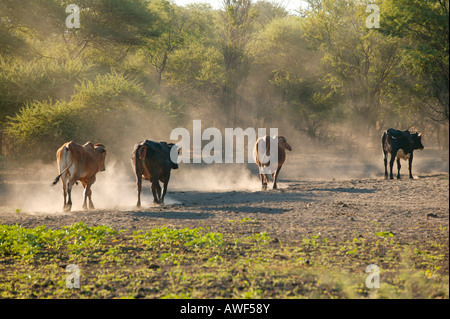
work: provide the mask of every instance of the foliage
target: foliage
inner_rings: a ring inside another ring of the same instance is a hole
[[[448,234],[436,228],[437,237],[429,241],[404,243],[395,241],[395,237],[380,239],[379,234],[363,233],[347,240],[325,238],[318,232],[300,241],[275,241],[266,233],[254,233],[250,230],[258,220],[242,220],[234,223],[233,233],[215,232],[202,228],[177,228],[161,227],[138,232],[118,231],[106,226],[88,226],[81,222],[55,230],[42,226],[28,229],[17,225],[0,225],[0,296],[4,298],[243,298],[448,298]],[[67,289],[65,279],[68,274],[65,269],[70,263],[79,266],[81,278],[79,289]],[[380,289],[369,289],[365,284],[368,274],[365,267],[369,264],[377,264],[380,269]]]
[[[20,106],[35,100],[41,101],[50,98],[59,99],[64,98],[72,93],[74,85],[82,79],[88,77],[92,65],[88,64],[84,64],[79,61],[69,61],[62,63],[53,60],[49,61],[42,60],[31,62],[25,62],[8,58],[4,58],[0,57],[0,125],[5,121],[7,115],[14,115]]]
[[[77,254],[83,251],[87,252],[100,246],[105,243],[108,236],[118,233],[107,226],[103,226],[89,227],[81,221],[70,226],[66,226],[59,230],[52,230],[44,226],[29,229],[18,226],[0,225],[0,256],[16,256],[27,260],[31,258],[38,258],[46,251],[57,251],[65,248],[69,252]]]
[[[20,154],[25,156],[33,154],[45,159],[53,158],[55,150],[65,142],[69,140],[75,140],[83,143],[95,137],[108,145],[116,136],[115,132],[118,125],[123,124],[140,117],[135,113],[139,109],[151,109],[156,105],[143,90],[138,81],[119,73],[113,72],[98,77],[93,81],[85,81],[75,86],[75,91],[69,102],[48,100],[28,102],[15,116],[10,118],[5,131],[13,140],[14,149],[20,150]],[[100,127],[97,125],[99,117],[107,123]]]
[[[417,104],[421,104],[423,110],[432,120],[448,124],[449,118],[449,28],[449,0],[439,1],[394,1],[388,0],[383,2],[381,9],[385,12],[385,26],[379,31],[385,35],[401,39],[402,64],[406,71],[409,86],[406,91],[413,94]]]
[[[200,248],[204,247],[207,248],[220,247],[224,245],[223,234],[211,232],[203,233],[204,229],[202,228],[191,229],[187,228],[179,229],[172,229],[165,227],[154,229],[142,235],[140,232],[135,233],[135,238],[141,243],[150,246],[158,245],[159,246],[191,246],[195,248]]]
[[[438,142],[445,145],[448,126],[448,1],[380,1],[381,25],[380,29],[368,29],[364,23],[368,15],[366,8],[372,1],[310,0],[298,14],[289,13],[280,5],[269,1],[225,0],[217,11],[205,3],[180,6],[166,0],[82,0],[76,3],[80,8],[80,29],[68,29],[65,24],[67,1],[46,0],[41,2],[0,0],[0,151],[12,156],[25,143],[53,148],[68,139],[93,140],[108,137],[117,125],[131,137],[140,135],[130,129],[134,126],[145,126],[143,119],[159,118],[159,122],[185,127],[193,116],[220,126],[233,126],[284,127],[306,135],[314,140],[329,144],[342,133],[338,128],[344,123],[350,133],[368,130],[368,139],[378,139],[380,131],[390,127],[416,129],[445,137]],[[100,123],[94,120],[100,115],[106,118]],[[135,115],[125,118],[120,112]],[[93,131],[93,121],[99,128]],[[119,118],[126,119],[121,125]]]
[[[376,125],[382,120],[380,116],[383,108],[383,98],[386,85],[392,79],[400,60],[398,44],[394,39],[383,37],[377,32],[366,27],[365,22],[366,16],[365,11],[368,1],[358,1],[350,6],[346,0],[323,0],[319,5],[311,0],[311,9],[303,12],[304,18],[302,22],[306,36],[324,55],[322,60],[325,70],[325,85],[337,93],[343,95],[343,101],[353,125],[357,127],[358,123],[364,126],[369,125],[369,129],[376,130]],[[384,125],[380,125],[384,130]]]
[[[239,86],[248,75],[252,58],[249,52],[248,45],[249,41],[254,35],[254,30],[253,28],[256,15],[250,0],[224,0],[224,9],[222,13],[222,34],[221,52],[223,57],[224,71],[224,76],[220,107],[221,111],[236,124],[238,113],[238,102],[240,98],[238,91]]]
[[[278,19],[273,19],[255,41],[255,63],[264,68],[268,78],[268,82],[274,86],[281,96],[284,103],[289,106],[283,111],[293,115],[292,125],[300,131],[304,131],[309,137],[314,139],[319,136],[320,130],[331,118],[338,98],[331,89],[326,88],[322,78],[326,76],[316,65],[307,62],[314,58],[319,58],[307,42],[299,18],[289,16]],[[266,112],[270,112],[271,108],[268,104]]]

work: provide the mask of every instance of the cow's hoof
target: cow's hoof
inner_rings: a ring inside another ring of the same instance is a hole
[[[277,189],[278,188],[277,185],[273,185],[273,189]]]
[[[397,176],[397,179],[401,179],[401,177],[399,176]]]
[[[71,209],[71,205],[65,205],[63,209],[65,212],[69,212]]]
[[[267,190],[267,185],[263,185],[262,188],[263,191]]]
[[[384,176],[384,180],[385,178],[387,180],[389,177],[386,173]]]
[[[414,177],[412,176],[408,177],[411,179],[414,179]]]
[[[394,180],[393,176],[390,176],[391,181],[393,178]]]

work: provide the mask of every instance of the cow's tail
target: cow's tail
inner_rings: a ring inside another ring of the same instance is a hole
[[[260,153],[258,142],[256,144],[256,161],[259,166],[270,166],[270,137],[267,137],[265,140],[265,146],[261,153],[262,153],[262,157],[261,158],[259,157]]]
[[[386,130],[384,133],[383,131],[382,140],[382,149],[384,156],[388,152],[386,146],[387,148],[386,143],[391,142],[393,141],[388,139],[392,138],[391,137]]]
[[[146,146],[142,146],[138,148],[137,153],[138,153],[137,156],[141,160],[145,160],[147,148]]]
[[[260,156],[259,141],[257,141],[255,147],[255,161],[257,165],[261,167],[261,166],[265,166],[268,164],[264,161],[266,160],[265,156],[267,152],[267,148],[266,147],[265,152],[266,153],[262,154],[262,159]]]
[[[270,156],[267,155],[270,151],[270,137],[267,137],[264,141],[264,139],[257,140],[254,151],[255,153],[255,161],[259,168],[260,175],[261,174],[267,174],[265,173],[270,164]]]
[[[67,172],[67,171],[73,164],[73,162],[71,162],[54,180],[52,183],[52,186],[57,184],[60,178],[63,174]],[[69,148],[65,147],[64,150],[64,155],[65,163],[67,163],[68,156],[69,150]]]
[[[255,155],[255,162],[259,167],[260,165],[259,157],[258,152],[258,140],[255,145],[255,151],[254,149]]]
[[[145,177],[149,177],[150,175],[147,167],[146,166],[145,160],[146,158],[146,154],[148,147],[144,145],[140,145],[137,150],[136,153],[136,160],[137,162],[138,158],[142,161],[143,171],[144,169],[144,175]],[[136,167],[136,174],[138,174],[137,171],[137,164]]]

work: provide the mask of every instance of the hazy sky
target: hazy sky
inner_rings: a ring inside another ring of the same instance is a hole
[[[207,3],[211,4],[212,7],[217,9],[221,6],[222,2],[222,0],[173,0],[176,4],[181,5],[183,5],[191,3]],[[305,2],[301,0],[270,0],[273,2],[278,3],[284,6],[285,6],[288,11],[298,10],[298,8]]]

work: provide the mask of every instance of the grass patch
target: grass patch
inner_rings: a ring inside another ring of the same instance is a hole
[[[316,234],[297,242],[286,242],[272,239],[269,234],[249,231],[245,225],[254,221],[236,221],[233,233],[212,232],[207,228],[155,228],[145,232],[132,232],[124,230],[115,230],[107,226],[90,227],[81,222],[55,231],[43,226],[34,228],[0,225],[0,297],[5,298],[445,298],[449,298],[448,255],[448,234],[441,231],[442,236],[425,242],[399,244],[389,232],[366,234],[344,241],[333,241]],[[380,268],[380,289],[370,289],[366,287],[366,266],[374,263]],[[69,264],[76,264],[80,270],[80,288],[66,288],[67,268]]]

